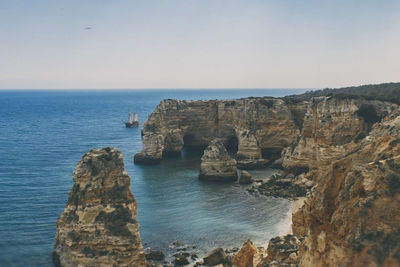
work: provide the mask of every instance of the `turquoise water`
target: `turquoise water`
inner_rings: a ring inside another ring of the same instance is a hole
[[[0,93],[0,266],[52,266],[51,259],[56,220],[63,210],[72,184],[72,173],[77,163],[84,153],[95,147],[113,146],[119,148],[125,155],[125,166],[132,179],[132,190],[138,203],[138,218],[141,224],[141,237],[146,247],[166,249],[174,241],[197,246],[200,254],[212,247],[221,246],[228,247],[239,246],[249,237],[260,245],[277,233],[277,226],[285,220],[290,205],[287,200],[249,196],[240,185],[205,183],[197,180],[200,154],[187,152],[180,158],[169,159],[156,166],[139,166],[133,164],[133,155],[141,150],[140,128],[159,101],[166,98],[185,99],[231,99],[249,96],[279,96],[300,92],[295,90],[167,90],[130,91],[4,91]],[[123,124],[129,110],[137,112],[141,121],[139,128],[127,129]],[[265,176],[272,172],[266,169]]]

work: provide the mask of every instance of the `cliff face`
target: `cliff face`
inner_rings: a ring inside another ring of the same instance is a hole
[[[370,101],[355,99],[341,99],[326,97],[314,98],[308,107],[305,115],[301,134],[295,142],[283,151],[283,167],[295,173],[308,172],[313,175],[315,171],[326,168],[333,162],[331,161],[339,158],[356,147],[358,142],[368,135],[372,124],[379,121],[383,117],[391,112],[397,106],[386,102],[376,101]]]
[[[294,173],[305,172],[306,177],[313,180],[316,185],[302,209],[293,215],[293,233],[299,237],[306,236],[299,249],[299,262],[301,266],[331,266],[335,265],[374,266],[398,266],[400,261],[400,190],[400,116],[398,106],[385,102],[321,97],[313,100],[306,113],[301,135],[295,143],[283,152],[284,159],[283,166]]]
[[[400,266],[400,134],[400,115],[398,111],[388,116],[380,123],[375,124],[369,135],[354,146],[352,150],[332,161],[331,165],[325,168],[319,168],[314,178],[317,182],[317,186],[303,208],[293,215],[293,232],[299,236],[306,235],[305,241],[300,245],[300,266],[326,266],[330,265],[357,266]]]
[[[262,158],[271,159],[279,158],[282,149],[292,143],[300,133],[297,119],[302,118],[301,112],[305,113],[305,105],[298,104],[296,108],[292,108],[281,99],[267,98],[248,98],[230,101],[221,101],[217,100],[205,101],[190,101],[168,100],[161,101],[144,125],[142,132],[143,144],[143,150],[135,156],[135,162],[145,164],[160,162],[163,155],[180,153],[184,145],[206,147],[210,141],[216,138],[222,139],[228,149],[237,149],[237,156],[238,164],[243,168],[252,168],[264,166],[268,162]]]
[[[130,183],[130,178],[124,169],[123,156],[121,152],[114,148],[104,148],[99,150],[94,149],[84,155],[78,164],[73,174],[74,185],[69,193],[69,197],[66,207],[57,222],[57,231],[55,239],[53,258],[56,266],[146,266],[144,254],[139,234],[139,224],[136,219],[137,208],[135,200],[131,192]]]

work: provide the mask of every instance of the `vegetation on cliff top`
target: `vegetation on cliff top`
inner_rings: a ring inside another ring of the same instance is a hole
[[[288,102],[295,102],[299,101],[308,100],[313,97],[324,96],[332,96],[340,98],[360,98],[368,100],[376,100],[387,101],[395,103],[400,104],[400,83],[381,83],[383,84],[368,85],[340,88],[335,89],[327,88],[321,90],[311,91],[298,95],[290,95],[283,98]]]

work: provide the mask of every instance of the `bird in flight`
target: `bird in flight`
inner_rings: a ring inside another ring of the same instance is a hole
[[[93,28],[89,26],[84,28],[86,29],[84,30],[91,30]]]

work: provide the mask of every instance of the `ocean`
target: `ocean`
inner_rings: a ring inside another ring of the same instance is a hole
[[[181,158],[168,159],[156,166],[141,166],[133,164],[133,157],[142,147],[140,130],[147,117],[162,99],[233,99],[251,96],[280,96],[304,92],[299,90],[261,90],[244,89],[236,90],[52,90],[0,91],[0,266],[52,266],[51,256],[57,219],[64,209],[72,183],[72,172],[83,155],[91,149],[112,146],[123,151],[126,169],[131,177],[132,190],[138,204],[138,219],[141,225],[140,233],[145,248],[160,249],[167,253],[170,245],[175,241],[196,247],[197,254],[201,255],[215,247],[238,247],[249,238],[259,245],[265,245],[268,239],[287,230],[289,224],[288,215],[290,204],[289,200],[267,197],[258,197],[248,194],[243,186],[236,184],[221,184],[201,182],[197,179],[201,154],[194,152],[183,153]],[[139,128],[125,128],[124,123],[129,111],[138,112],[140,123]],[[262,171],[249,171],[257,178],[264,178],[275,171],[267,169]]]

